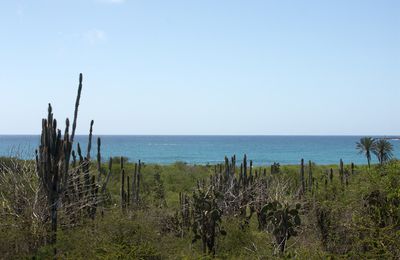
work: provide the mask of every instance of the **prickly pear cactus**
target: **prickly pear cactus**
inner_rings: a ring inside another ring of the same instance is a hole
[[[271,174],[279,174],[280,172],[280,164],[276,162],[274,162],[271,166]]]
[[[299,214],[300,204],[298,204],[294,207],[291,207],[287,204],[282,204],[278,201],[274,201],[266,204],[262,209],[262,214],[265,214],[265,218],[268,226],[268,230],[271,231],[275,238],[277,246],[280,252],[284,252],[287,240],[291,237],[297,235],[297,229],[301,223],[300,215]]]
[[[198,188],[196,192],[193,193],[193,216],[192,229],[194,236],[192,243],[194,243],[198,240],[202,240],[202,247],[203,253],[207,253],[215,255],[215,244],[216,238],[219,234],[226,235],[226,232],[221,228],[222,214],[222,210],[218,206],[217,200],[219,199],[220,195],[212,189],[212,185],[208,189]]]

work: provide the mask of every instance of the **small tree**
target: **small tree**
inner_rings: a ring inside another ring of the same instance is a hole
[[[388,141],[384,139],[379,139],[379,140],[375,142],[375,144],[373,148],[373,152],[376,156],[381,166],[382,165],[393,157],[393,145]]]
[[[360,141],[356,143],[356,149],[360,152],[358,153],[363,154],[366,156],[368,164],[369,169],[370,167],[371,157],[371,153],[373,152],[375,144],[375,139],[371,137],[364,137],[360,139]]]

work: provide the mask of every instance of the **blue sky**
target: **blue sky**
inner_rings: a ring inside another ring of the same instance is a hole
[[[53,104],[55,115],[61,122],[72,116],[79,72],[84,73],[84,84],[77,133],[88,133],[90,119],[95,119],[95,133],[102,134],[334,134],[342,135],[400,134],[400,1],[337,0],[333,1],[287,1],[283,0],[267,1],[204,0],[198,1],[108,0],[28,1],[17,0],[0,2],[0,85],[1,94],[0,111],[0,134],[40,134],[41,118],[45,116],[48,102]]]

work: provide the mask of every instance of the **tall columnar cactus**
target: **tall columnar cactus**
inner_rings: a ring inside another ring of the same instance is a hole
[[[240,164],[239,180],[239,186],[242,185],[243,185],[244,178],[243,177],[243,163]]]
[[[134,206],[138,206],[140,201],[140,189],[141,175],[141,171],[142,163],[139,159],[138,163],[134,163],[134,170],[131,182],[129,178],[127,185],[128,185],[129,190],[129,194],[127,196],[126,200],[129,201],[129,204]]]
[[[79,157],[79,167],[77,167],[76,173],[77,173],[75,178],[76,182],[77,190],[79,199],[82,199],[84,195],[84,186],[83,184],[84,180],[81,181],[81,175],[84,174],[85,169],[86,165],[84,164],[84,160],[81,151],[80,145],[78,142],[77,147],[77,153]],[[80,207],[81,209],[81,204]]]
[[[326,170],[324,176],[324,185],[325,197],[327,200],[327,196],[328,184],[329,174],[328,170]]]
[[[131,190],[130,179],[128,174],[126,177],[127,186],[126,184],[127,188],[126,199],[126,206],[129,207],[131,203],[130,204],[131,193],[130,188]]]
[[[340,160],[339,173],[340,177],[340,181],[343,186],[344,178],[344,166],[343,161],[341,158]]]
[[[136,203],[139,203],[140,201],[140,190],[141,174],[142,163],[139,159],[138,164],[138,168],[136,184]]]
[[[79,75],[79,83],[77,96],[75,104],[74,117],[71,136],[69,131],[70,123],[66,118],[64,135],[61,134],[61,130],[57,129],[57,121],[54,119],[51,105],[49,103],[47,119],[42,119],[42,130],[39,149],[36,152],[36,167],[42,188],[46,195],[50,218],[51,226],[51,232],[50,243],[55,244],[57,239],[58,213],[60,208],[65,209],[66,218],[70,225],[76,224],[78,214],[82,210],[87,213],[82,215],[94,218],[98,201],[98,185],[94,177],[89,174],[91,141],[93,121],[91,124],[87,156],[83,158],[79,143],[77,149],[78,149],[79,163],[77,163],[76,153],[72,149],[76,129],[79,103],[82,89],[82,74]],[[72,166],[70,163],[72,154]]]
[[[101,141],[100,137],[98,137],[97,142],[97,163],[98,177],[98,181],[100,184],[101,180],[102,171],[101,164]]]
[[[37,150],[36,153],[38,174],[42,185],[47,196],[51,219],[51,234],[50,243],[55,244],[57,237],[57,228],[59,200],[67,185],[69,161],[68,161],[72,146],[69,136],[69,121],[67,118],[64,139],[61,135],[61,130],[57,130],[57,122],[53,117],[52,108],[49,103],[48,112],[48,118],[42,120],[42,126],[41,143],[39,147],[39,153]]]
[[[91,154],[92,138],[93,128],[94,120],[91,120],[90,127],[88,142],[87,151],[87,157],[86,155],[87,160],[90,160],[91,158]]]
[[[82,72],[79,76],[79,83],[77,95],[76,102],[75,101],[74,117],[73,121],[72,130],[70,141],[72,144],[74,140],[77,123],[77,121],[78,111],[81,94],[82,89],[82,85],[83,77]]]
[[[251,185],[253,182],[254,177],[252,173],[253,167],[253,162],[254,161],[250,160],[249,173],[249,181]]]
[[[120,159],[120,163],[121,179],[121,207],[124,211],[125,210],[127,205],[127,201],[125,189],[125,174],[124,163],[124,159],[121,155]]]
[[[245,153],[243,161],[243,182],[244,186],[246,186],[248,182],[247,175],[247,157]]]
[[[73,150],[71,154],[73,159],[72,163],[72,167],[75,168],[76,166],[76,154],[74,150]]]
[[[138,165],[136,162],[134,165],[134,169],[132,181],[132,194],[131,196],[132,204],[135,204],[136,200],[136,196],[137,182],[137,169]]]
[[[224,180],[227,181],[230,179],[230,171],[231,171],[228,157],[226,155],[225,158],[225,171]]]
[[[304,165],[304,159],[301,159],[300,174],[301,190],[302,194],[305,194],[306,190],[305,178],[304,174],[305,176]]]
[[[312,191],[313,183],[313,177],[312,168],[312,164],[311,160],[309,160],[308,167],[308,186],[309,184],[308,188],[310,192]]]
[[[231,161],[232,175],[234,176],[236,172],[236,155],[234,155],[231,157]]]

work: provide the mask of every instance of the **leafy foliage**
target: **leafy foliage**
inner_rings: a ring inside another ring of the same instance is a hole
[[[380,164],[382,165],[390,160],[393,156],[393,145],[388,141],[384,139],[380,139],[376,141],[373,148],[373,152],[376,156]]]
[[[371,157],[371,153],[373,152],[375,144],[375,139],[371,137],[362,137],[359,142],[356,143],[356,149],[360,152],[358,153],[363,154],[366,156],[368,164],[368,167],[370,167]]]

